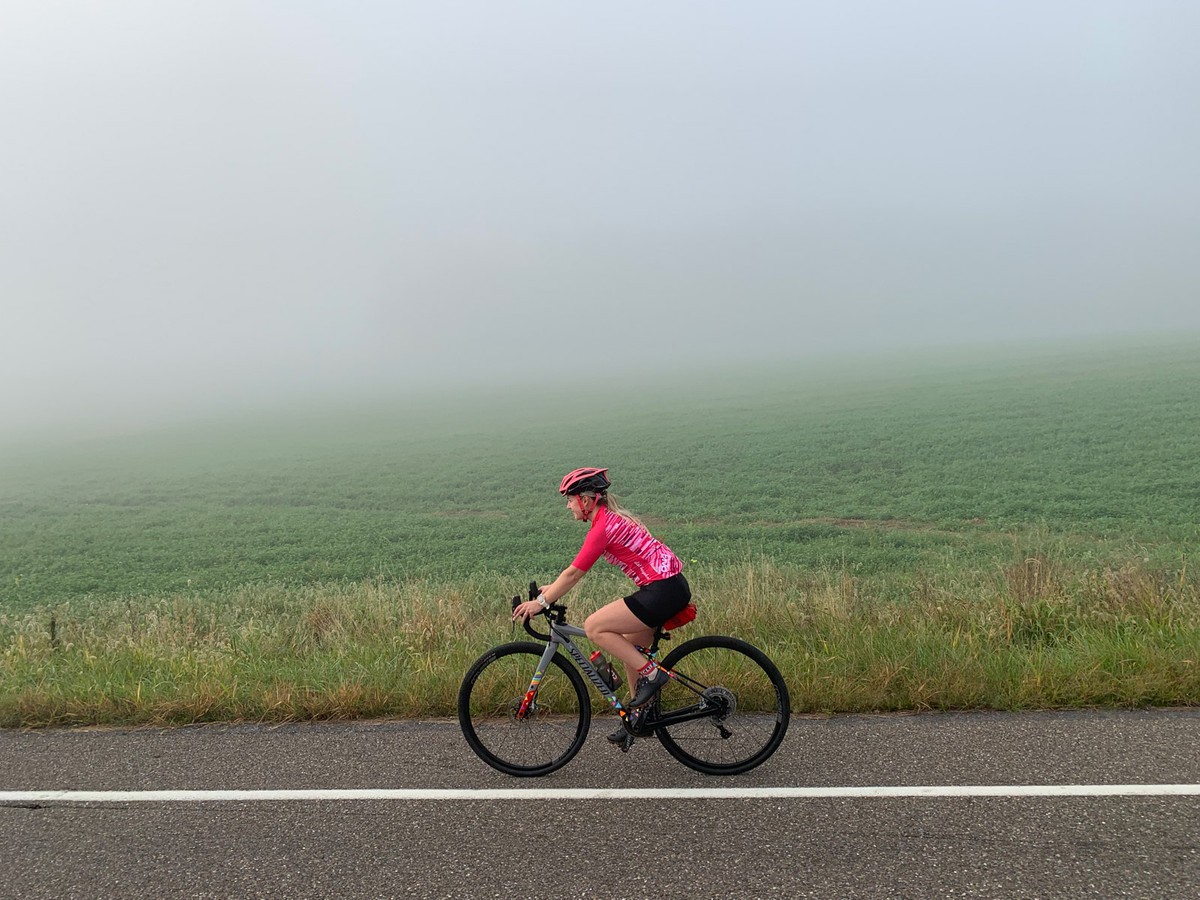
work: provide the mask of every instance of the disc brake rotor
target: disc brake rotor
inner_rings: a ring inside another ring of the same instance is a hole
[[[536,718],[540,712],[540,708],[536,700],[530,703],[523,717],[519,716],[520,707],[524,698],[515,698],[509,706],[509,719],[516,724],[522,724]]]

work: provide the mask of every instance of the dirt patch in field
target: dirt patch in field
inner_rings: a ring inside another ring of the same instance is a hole
[[[841,528],[898,530],[920,532],[945,531],[946,527],[933,523],[900,519],[871,519],[847,517],[812,517],[792,520],[758,520],[746,524],[752,527],[769,528],[777,528],[808,525],[821,525]],[[696,526],[721,526],[727,524],[726,520],[715,517],[685,519],[686,524]],[[679,523],[674,520],[669,520],[656,516],[639,515],[639,519],[649,527],[653,528]],[[985,519],[977,517],[962,521],[964,525],[981,526],[987,524]]]
[[[910,520],[894,519],[879,520],[859,518],[831,517],[813,517],[793,520],[760,520],[748,523],[751,527],[772,528],[790,527],[800,525],[823,525],[841,528],[898,530],[922,532],[943,531],[945,527],[933,523]],[[687,524],[716,526],[726,524],[724,520],[717,518],[690,519]],[[973,518],[963,523],[975,526],[986,525],[986,520],[979,518]],[[664,520],[643,517],[643,521],[648,525],[667,524]]]
[[[504,511],[492,510],[453,510],[451,511],[439,511],[432,514],[436,517],[455,519],[462,518],[505,519],[509,518],[509,513]]]
[[[912,531],[925,531],[934,530],[936,526],[926,523],[907,520],[890,519],[886,520],[873,520],[857,518],[813,519],[812,521],[824,524],[831,524],[837,527],[858,528],[877,528]]]
[[[946,530],[943,526],[931,523],[909,520],[895,519],[877,520],[858,518],[814,518],[812,519],[799,520],[799,524],[822,524],[848,528],[877,528],[881,529],[925,532]],[[964,524],[979,525],[985,524],[985,520],[980,518],[973,518],[964,522]]]

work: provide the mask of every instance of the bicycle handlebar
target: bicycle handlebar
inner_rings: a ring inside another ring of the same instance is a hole
[[[555,603],[547,609],[540,610],[536,615],[543,615],[548,616],[557,615],[557,620],[560,624],[565,621],[566,606]],[[530,635],[542,641],[551,641],[551,635],[542,633],[534,629],[531,625],[532,616],[528,619],[523,620],[523,628]],[[541,593],[536,581],[530,581],[529,586],[529,599],[534,600]],[[512,596],[512,607],[513,611],[522,602],[519,596]]]

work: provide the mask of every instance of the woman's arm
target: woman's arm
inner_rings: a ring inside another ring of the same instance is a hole
[[[573,565],[569,565],[551,585],[542,588],[542,594],[549,603],[553,603],[565,596],[583,577],[585,572],[577,568]]]
[[[556,602],[564,596],[581,580],[585,572],[570,564],[556,579],[553,583],[541,589],[541,596],[547,604]],[[531,600],[517,606],[513,613],[513,619],[521,618],[527,619],[541,611],[544,607],[536,600]]]

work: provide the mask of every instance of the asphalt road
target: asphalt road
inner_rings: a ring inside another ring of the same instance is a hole
[[[1200,897],[1200,796],[982,797],[599,800],[391,800],[104,803],[11,803],[0,807],[0,897],[731,897]],[[653,739],[639,742],[627,756],[609,747],[596,727],[581,755],[557,774],[541,779],[512,779],[491,770],[471,754],[453,722],[420,722],[23,732],[0,731],[0,791],[327,788],[751,787],[929,785],[1199,784],[1200,709],[1143,711],[796,718],[779,753],[748,775],[718,779],[697,775],[672,760]]]

